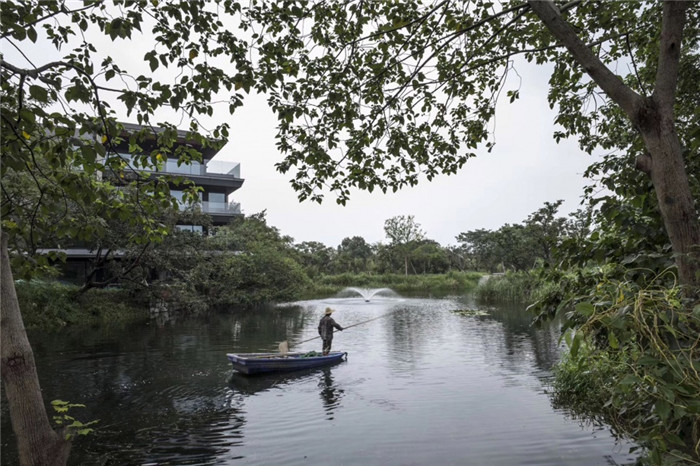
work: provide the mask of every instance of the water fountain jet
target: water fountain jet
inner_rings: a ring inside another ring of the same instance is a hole
[[[393,297],[397,296],[396,292],[395,292],[389,288],[367,288],[351,287],[347,287],[340,292],[339,295],[348,294],[356,294],[363,298],[365,302],[370,302],[371,299],[376,296]]]

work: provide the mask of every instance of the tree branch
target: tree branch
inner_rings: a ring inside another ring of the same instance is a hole
[[[652,161],[651,157],[648,153],[644,153],[637,156],[635,162],[635,167],[639,170],[648,175],[651,175],[652,167]]]
[[[568,49],[574,59],[610,98],[621,107],[630,118],[635,122],[637,110],[642,104],[642,97],[623,83],[621,79],[611,72],[597,56],[580,38],[575,31],[563,18],[560,11],[551,0],[528,0],[529,5],[551,33]]]
[[[448,3],[450,3],[446,0],[440,2],[424,15],[398,27],[395,27],[382,31],[375,32],[368,35],[356,39],[348,43],[345,43],[342,48],[344,48],[350,45],[354,46],[358,43],[368,40],[374,39],[374,38],[404,29],[409,28],[416,24],[424,22],[425,20],[441,7]]]
[[[663,7],[662,29],[660,39],[660,52],[656,76],[656,83],[653,94],[662,114],[666,109],[672,116],[677,84],[682,37],[685,21],[687,5],[687,1],[665,1]]]
[[[41,17],[30,23],[26,23],[23,27],[28,28],[38,24],[57,15],[62,14],[68,15],[79,12],[99,6],[99,4],[103,3],[103,0],[101,0],[98,2],[92,3],[86,6],[72,10],[68,10],[65,5],[61,5],[61,8],[58,10],[45,16]],[[1,35],[0,34],[0,39],[4,39],[10,36],[13,32],[9,31]]]
[[[9,70],[21,76],[27,76],[32,78],[37,79],[41,73],[47,70],[57,66],[64,66],[72,68],[80,72],[84,73],[83,71],[71,64],[66,62],[58,61],[50,62],[43,65],[37,68],[33,69],[25,69],[17,67],[0,58],[0,66]]]
[[[644,85],[640,78],[632,49],[629,38],[629,34],[625,34],[625,40],[627,48],[633,67],[636,79],[638,84],[641,91],[644,95],[644,97],[647,97],[647,93]]]

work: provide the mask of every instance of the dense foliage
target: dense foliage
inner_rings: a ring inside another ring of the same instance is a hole
[[[552,203],[546,202],[544,206],[533,213],[521,224],[505,225],[496,231],[490,231],[482,229],[465,232],[458,235],[457,240],[472,259],[475,268],[494,272],[510,270],[516,271],[527,270],[541,264],[553,265],[556,263],[555,250],[569,238],[577,238],[585,235],[587,228],[576,220],[577,213],[569,219],[555,216],[563,200]]]
[[[69,326],[90,326],[111,325],[136,321],[145,322],[150,318],[144,307],[144,303],[126,289],[113,288],[80,293],[78,286],[52,281],[30,280],[32,281],[20,281],[16,284],[18,297],[24,316],[24,322],[27,328],[44,330],[51,329],[58,329]]]
[[[128,263],[137,262],[137,266],[121,279],[122,285],[140,297],[142,301],[151,303],[164,302],[170,310],[199,313],[236,307],[249,307],[271,302],[278,302],[297,298],[308,282],[307,276],[296,258],[296,254],[291,245],[291,238],[281,235],[278,229],[267,225],[264,213],[236,219],[227,226],[212,228],[209,235],[185,231],[174,231],[160,243],[150,248],[144,253],[138,248],[132,248],[123,259]]]
[[[555,403],[571,408],[580,415],[610,424],[619,434],[631,436],[650,452],[650,458],[654,464],[693,464],[700,456],[700,401],[697,396],[700,390],[700,306],[689,307],[678,288],[668,288],[662,278],[640,285],[635,281],[600,276],[597,286],[585,297],[580,297],[571,318],[578,322],[566,336],[570,351],[558,369],[554,384]]]

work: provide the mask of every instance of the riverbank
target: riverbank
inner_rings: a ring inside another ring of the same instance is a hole
[[[487,279],[475,292],[477,299],[493,302],[517,301],[538,306],[538,319],[554,316],[555,309],[560,318],[568,350],[555,368],[551,388],[553,403],[584,420],[610,425],[618,436],[634,439],[646,451],[645,461],[655,465],[678,464],[700,464],[700,404],[697,399],[700,388],[698,372],[698,336],[700,332],[700,306],[689,299],[663,274],[644,280],[609,279],[592,269],[581,271],[580,275],[589,279],[584,286],[574,286],[576,275],[563,273],[558,281],[546,280],[536,271],[511,273]]]
[[[107,323],[112,324],[126,324],[149,320],[148,306],[130,296],[127,290],[114,288],[108,289],[94,289],[78,295],[79,287],[58,282],[34,280],[30,281],[16,280],[15,285],[25,327],[29,330],[55,330],[70,326],[95,326]]]
[[[31,281],[17,280],[16,287],[26,329],[34,330],[55,330],[70,326],[94,326],[104,324],[144,322],[150,320],[150,296],[141,292],[118,288],[92,289],[82,294],[78,294],[79,287],[58,282],[35,280]],[[287,298],[291,300],[333,296],[345,288],[352,286],[366,288],[390,288],[398,293],[424,292],[429,293],[466,293],[474,290],[483,274],[478,272],[450,272],[445,274],[404,275],[396,274],[346,274],[320,276]],[[178,314],[202,314],[210,311],[206,307],[206,297],[195,294],[192,289],[160,287],[158,295],[168,311]],[[243,289],[229,295],[239,298],[236,302],[219,303],[215,309],[228,309],[232,307],[251,307]]]

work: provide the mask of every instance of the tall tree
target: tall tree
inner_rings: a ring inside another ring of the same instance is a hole
[[[652,182],[663,222],[672,246],[681,283],[694,288],[700,283],[699,264],[700,223],[688,176],[685,147],[697,148],[695,131],[684,132],[686,121],[699,119],[681,100],[677,90],[687,68],[697,69],[700,34],[700,3],[687,1],[643,2],[610,2],[574,1],[559,5],[550,0],[501,3],[484,0],[469,2],[435,1],[320,3],[290,1],[255,3],[248,12],[248,27],[255,27],[254,43],[262,58],[260,70],[272,88],[270,103],[280,118],[279,147],[287,156],[277,167],[283,172],[296,171],[292,184],[302,199],[320,200],[324,194],[320,189],[326,184],[342,204],[348,200],[351,188],[393,190],[460,169],[482,143],[488,150],[495,144],[489,129],[499,94],[517,100],[520,90],[506,80],[516,58],[554,65],[550,81],[549,104],[558,108],[556,139],[577,135],[583,150],[610,149],[631,157]],[[623,127],[632,136],[623,142],[616,135]]]
[[[220,89],[230,92],[227,102],[231,111],[242,104],[241,83],[234,78],[236,71],[246,73],[249,68],[244,45],[223,26],[214,7],[203,0],[183,2],[99,1],[36,0],[0,3],[2,54],[0,58],[0,120],[2,192],[1,269],[2,379],[17,440],[20,462],[24,465],[52,465],[66,462],[70,445],[65,434],[52,430],[41,396],[33,355],[26,335],[16,297],[10,261],[28,271],[39,256],[19,252],[35,250],[43,239],[84,239],[97,237],[107,222],[82,223],[73,216],[55,214],[77,207],[95,206],[105,218],[130,224],[139,234],[132,240],[141,244],[160,241],[167,232],[154,215],[160,207],[175,205],[169,193],[168,181],[139,175],[138,168],[152,170],[170,158],[183,163],[201,159],[201,150],[220,144],[227,135],[226,124],[205,132],[198,119],[213,115],[213,98]],[[122,64],[107,48],[99,50],[92,44],[126,45],[144,30],[149,30],[148,40],[138,41],[144,52],[141,62],[131,53]],[[30,179],[38,195],[34,197],[17,196],[7,183],[14,179]],[[117,114],[143,125],[143,130],[125,133],[123,126],[116,121]],[[175,125],[163,122],[163,107],[168,109],[166,118],[189,125],[187,135],[178,134]],[[127,160],[116,149],[118,142],[128,139],[129,151],[138,157]],[[227,56],[227,72],[211,64],[221,55]],[[241,7],[225,1],[225,11],[234,14]]]
[[[495,271],[497,266],[500,262],[496,251],[494,239],[494,232],[484,229],[479,229],[460,233],[456,239],[460,243],[465,252],[473,261],[476,270],[482,270]]]
[[[356,273],[367,270],[367,261],[372,257],[373,253],[371,246],[367,243],[363,237],[357,236],[349,237],[343,239],[338,247],[338,253],[336,258],[342,271],[350,270]]]
[[[445,273],[449,268],[449,263],[446,251],[435,240],[423,240],[413,252],[413,261],[417,269],[421,271],[421,273]]]
[[[312,241],[308,241],[293,245],[299,257],[300,262],[309,276],[313,278],[323,273],[331,273],[331,265],[337,254],[335,249],[331,248],[320,242]]]
[[[564,200],[560,200],[553,203],[545,202],[544,206],[528,216],[524,223],[533,242],[537,250],[536,256],[541,257],[545,262],[550,263],[553,261],[553,251],[557,246],[566,233],[567,219],[555,216]]]
[[[402,254],[404,261],[404,269],[405,275],[408,275],[409,256],[412,249],[417,243],[425,238],[425,234],[418,223],[415,220],[413,215],[404,216],[402,215],[389,218],[385,222],[384,229],[386,234],[390,241],[390,246],[395,248]]]

